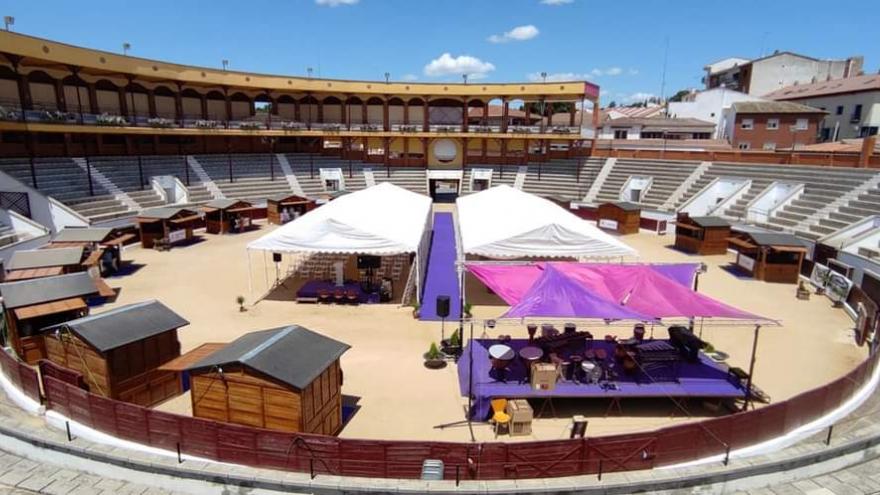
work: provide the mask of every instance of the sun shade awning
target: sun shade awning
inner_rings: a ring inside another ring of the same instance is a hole
[[[19,308],[13,310],[18,320],[22,320],[64,312],[83,309],[87,307],[86,301],[79,297],[66,299]]]

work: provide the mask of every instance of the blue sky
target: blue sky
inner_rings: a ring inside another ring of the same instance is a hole
[[[665,94],[700,85],[702,65],[729,56],[756,57],[780,48],[822,58],[864,55],[866,71],[875,72],[880,62],[880,45],[875,38],[880,19],[880,5],[874,1],[771,0],[624,0],[599,2],[592,0],[152,0],[0,0],[0,15],[15,16],[14,31],[84,46],[119,52],[123,42],[130,42],[132,55],[190,64],[218,67],[228,58],[231,69],[284,74],[305,74],[307,66],[324,77],[382,80],[386,71],[396,80],[460,81],[462,72],[469,72],[471,80],[523,81],[547,72],[551,78],[588,78],[603,87],[603,102],[636,100],[660,94],[665,40],[670,39]]]

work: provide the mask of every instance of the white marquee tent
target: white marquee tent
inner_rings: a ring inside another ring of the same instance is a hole
[[[415,280],[418,298],[427,265],[432,225],[432,201],[430,197],[412,192],[390,183],[383,183],[342,196],[286,224],[248,244],[248,250],[278,253],[336,253],[374,255],[381,256],[408,253],[415,253],[418,268]]]
[[[461,250],[459,257],[474,255],[503,259],[568,257],[581,259],[586,258],[612,258],[637,255],[636,250],[600,229],[593,224],[580,218],[551,201],[506,185],[501,185],[457,199],[458,219]]]

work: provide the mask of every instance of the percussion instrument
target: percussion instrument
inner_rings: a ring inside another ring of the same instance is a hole
[[[596,383],[600,380],[601,374],[601,368],[595,363],[591,361],[583,361],[581,364],[583,375],[583,380],[587,383]]]
[[[506,368],[516,355],[513,349],[509,346],[502,344],[496,344],[491,346],[488,350],[493,369],[502,369]]]

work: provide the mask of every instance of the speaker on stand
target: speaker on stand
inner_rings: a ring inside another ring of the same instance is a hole
[[[438,295],[436,299],[436,312],[439,317],[441,317],[441,343],[445,338],[445,319],[449,316],[450,312],[450,296],[446,295]]]
[[[282,253],[276,252],[272,252],[272,259],[275,265],[276,273],[275,287],[282,286],[287,287],[282,280],[280,274],[280,265],[282,261]]]

